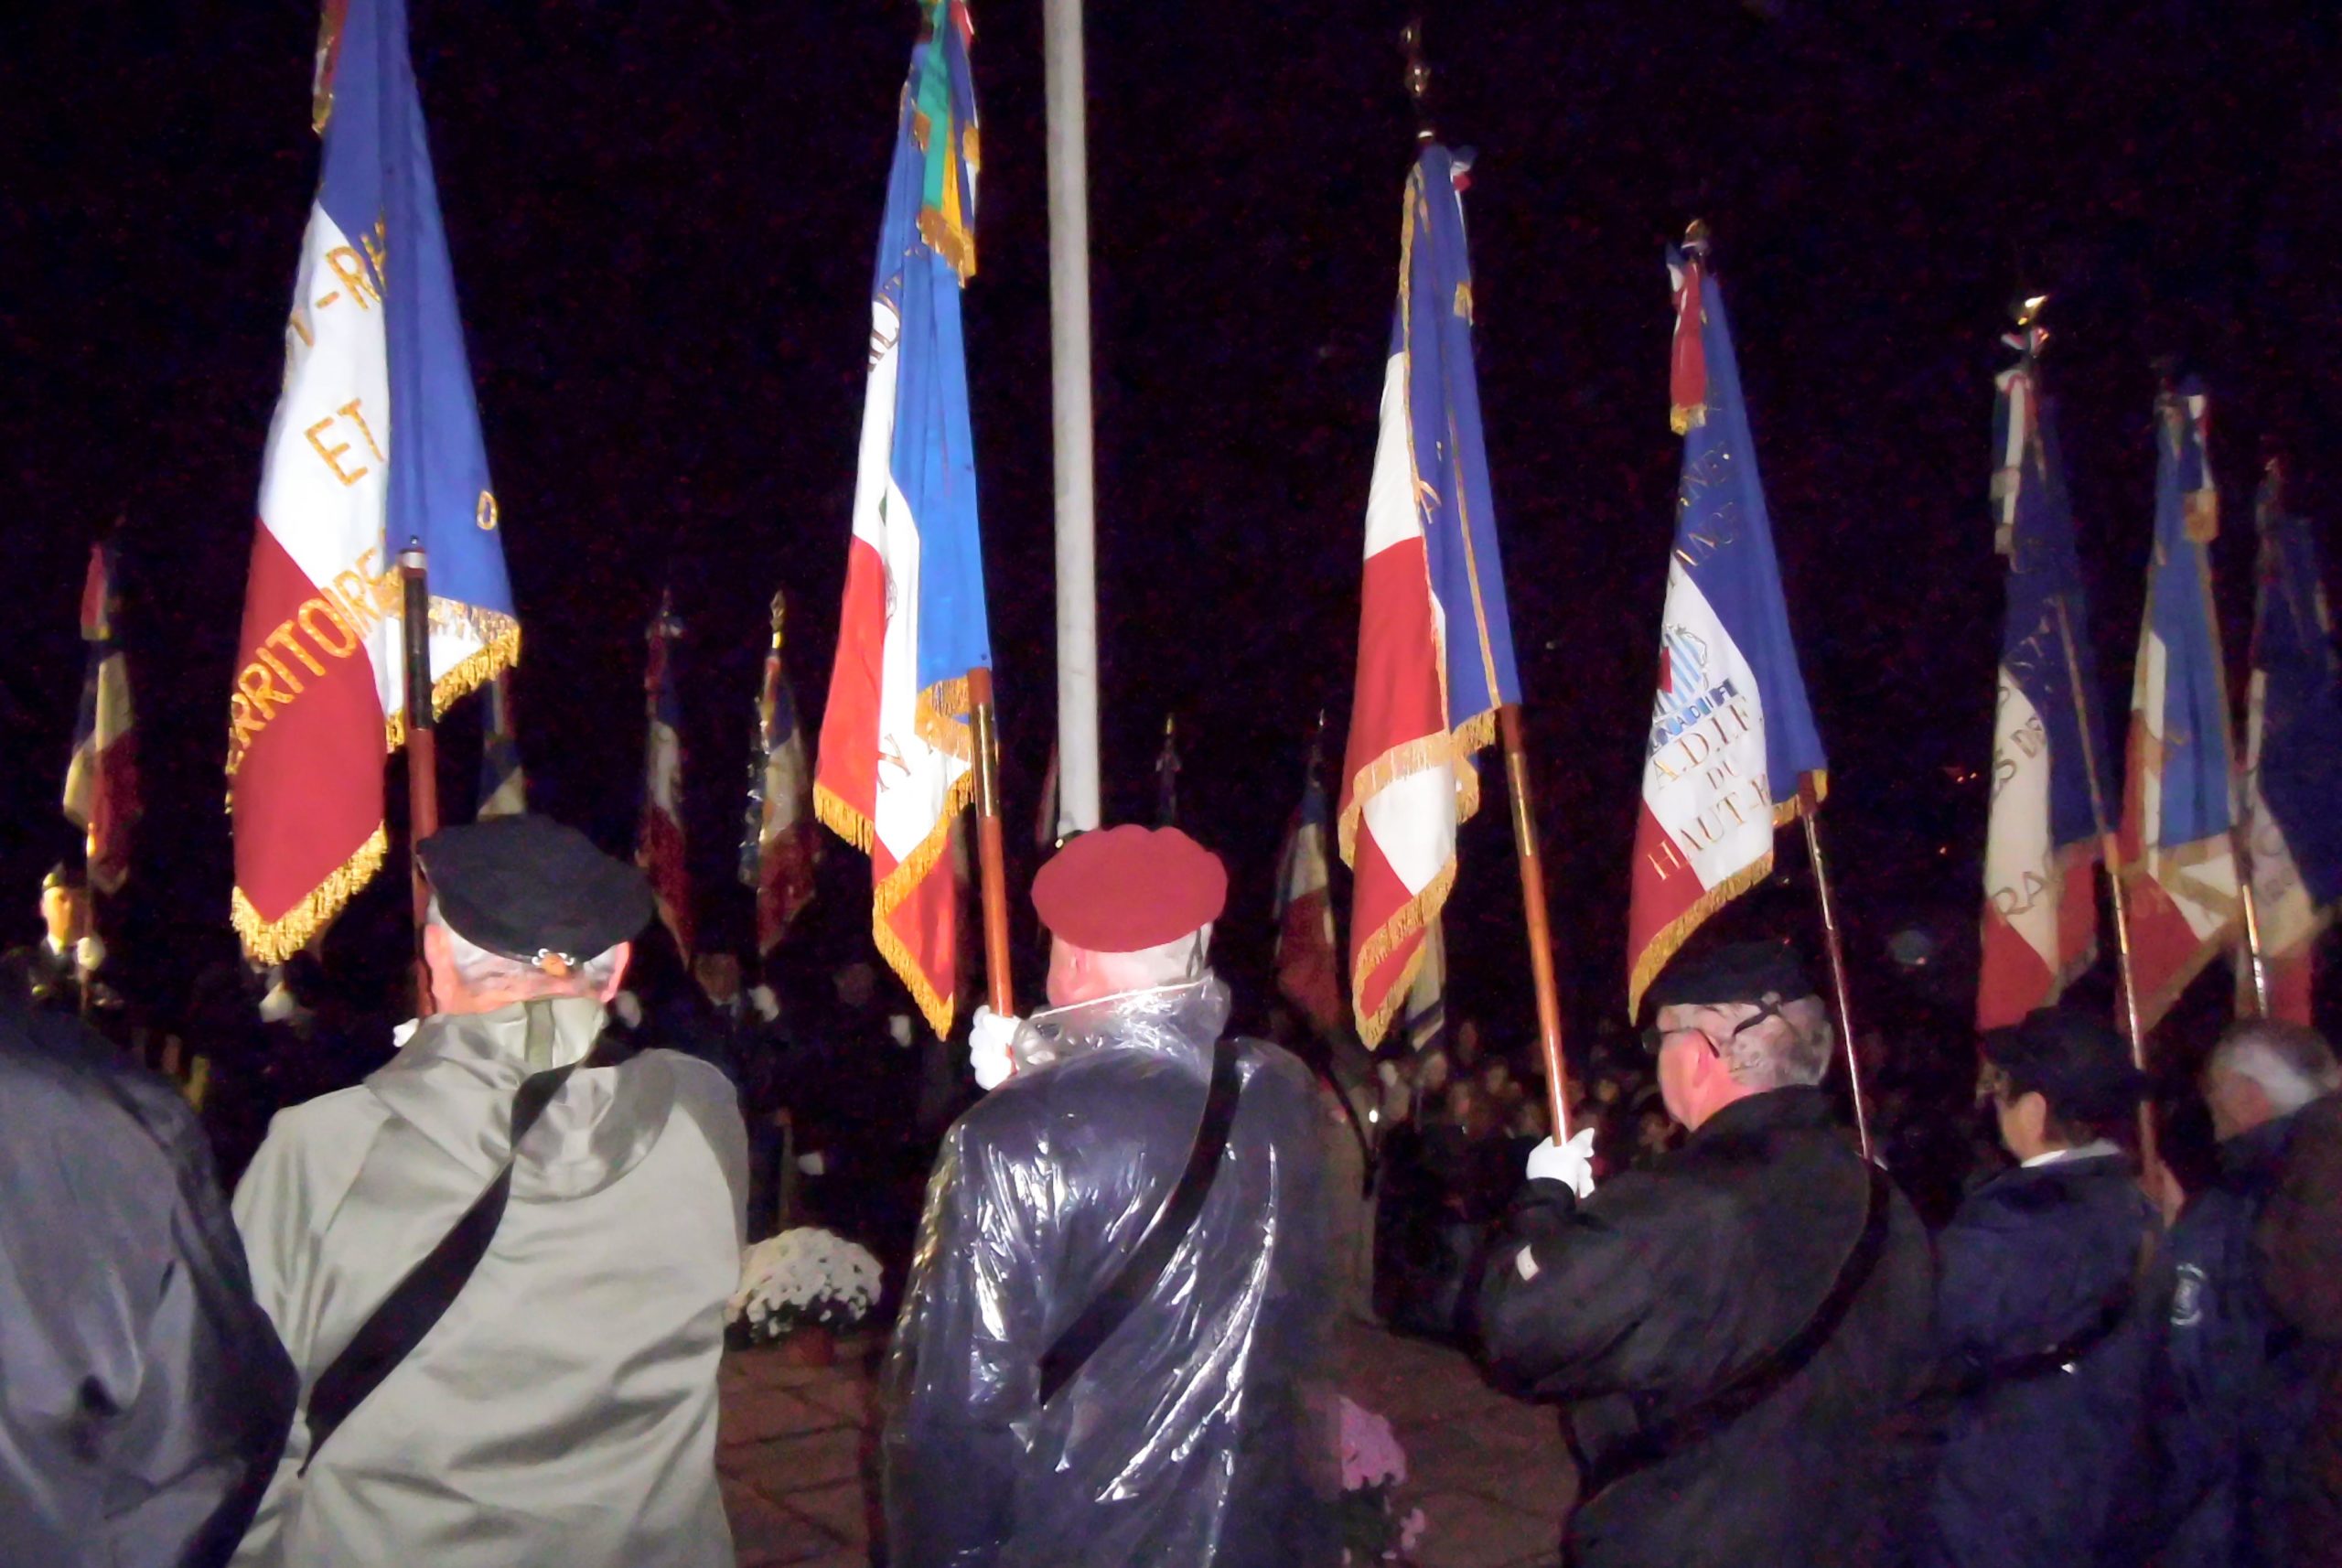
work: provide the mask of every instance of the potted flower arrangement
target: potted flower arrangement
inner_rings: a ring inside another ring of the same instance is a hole
[[[1420,1507],[1400,1515],[1394,1491],[1406,1478],[1406,1457],[1387,1419],[1344,1397],[1339,1402],[1342,1493],[1335,1510],[1344,1564],[1404,1563],[1426,1528],[1427,1520]]]
[[[833,1352],[833,1337],[864,1323],[876,1306],[880,1290],[880,1268],[870,1251],[826,1230],[805,1227],[789,1230],[748,1248],[744,1255],[740,1289],[730,1301],[728,1316],[750,1345],[786,1342],[803,1360],[825,1365]]]

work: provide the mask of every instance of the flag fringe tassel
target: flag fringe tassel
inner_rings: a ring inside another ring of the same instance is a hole
[[[1470,820],[1479,810],[1481,791],[1477,770],[1468,765],[1473,755],[1495,743],[1497,719],[1494,708],[1466,720],[1450,733],[1426,735],[1391,749],[1360,768],[1351,779],[1348,801],[1340,813],[1337,832],[1340,857],[1346,865],[1355,866],[1356,836],[1365,803],[1399,779],[1445,765],[1456,768],[1458,823]]]
[[[282,963],[307,944],[380,870],[389,852],[386,827],[379,823],[352,856],[277,920],[263,918],[239,885],[231,893],[231,920],[252,959],[265,965]]]
[[[1400,947],[1438,917],[1453,887],[1457,862],[1452,857],[1430,883],[1367,938],[1352,962],[1351,1003],[1360,1039],[1370,1048],[1379,1045],[1411,992],[1423,959],[1425,947],[1419,942],[1373,1010],[1366,1006],[1365,987],[1379,967]]]
[[[937,825],[895,870],[874,885],[872,934],[878,951],[906,986],[937,1036],[949,1036],[956,1000],[938,992],[907,945],[890,925],[891,915],[932,870],[948,849],[952,822],[973,800],[974,779],[972,771],[964,773],[950,786]],[[813,789],[816,819],[865,854],[871,852],[875,836],[872,823],[860,811],[818,782]]]
[[[443,716],[455,703],[519,663],[521,631],[516,618],[436,598],[432,601],[434,628],[444,624],[439,612],[443,604],[450,609],[452,618],[484,633],[484,645],[434,681],[433,715]],[[386,751],[394,752],[403,747],[406,733],[404,708],[386,719]]]
[[[1730,901],[1759,884],[1772,873],[1776,852],[1769,844],[1761,856],[1708,890],[1686,910],[1657,933],[1636,958],[1629,976],[1628,1017],[1630,1023],[1638,1015],[1640,1000],[1650,984],[1702,923]],[[1793,821],[1795,802],[1790,803]]]

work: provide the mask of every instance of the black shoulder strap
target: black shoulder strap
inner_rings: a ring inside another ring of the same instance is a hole
[[[1650,1423],[1599,1457],[1583,1490],[1587,1498],[1730,1423],[1760,1404],[1805,1368],[1833,1336],[1882,1257],[1890,1225],[1892,1188],[1885,1172],[1875,1164],[1866,1164],[1868,1185],[1864,1222],[1830,1289],[1805,1324],[1783,1343],[1703,1399],[1669,1417]]]
[[[343,1422],[424,1339],[455,1301],[491,1244],[509,1198],[513,1165],[510,1159],[449,1231],[389,1293],[312,1386],[306,1409],[310,1443],[304,1470]],[[512,1106],[510,1146],[514,1152],[575,1069],[583,1062],[532,1074],[519,1087]]]
[[[2130,1316],[2135,1304],[2149,1289],[2160,1256],[2160,1226],[2152,1219],[2144,1222],[2134,1256],[2133,1269],[2111,1286],[2097,1313],[2071,1336],[2045,1348],[2021,1353],[1995,1361],[1962,1368],[1953,1380],[1954,1392],[1971,1396],[1996,1384],[2029,1380],[2068,1369],[2115,1333]]]
[[[1196,1222],[1223,1157],[1242,1087],[1238,1071],[1239,1046],[1233,1037],[1223,1037],[1215,1047],[1206,1101],[1187,1164],[1131,1253],[1099,1294],[1040,1358],[1039,1401],[1046,1406],[1159,1284],[1162,1275]]]

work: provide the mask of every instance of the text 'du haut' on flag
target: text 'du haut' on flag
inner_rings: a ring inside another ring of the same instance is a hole
[[[2235,937],[2242,909],[2232,830],[2237,821],[2229,708],[2207,546],[2218,530],[2218,497],[2206,447],[2208,407],[2204,392],[2193,382],[2162,389],[2155,404],[2156,463],[2154,535],[2141,639],[2134,671],[2121,842],[2134,983],[2143,1031],[2161,1020],[2191,979]]]
[[[1338,821],[1340,853],[1352,868],[1351,993],[1358,1030],[1370,1046],[1381,1039],[1423,961],[1424,926],[1435,920],[1455,878],[1456,826],[1477,809],[1480,789],[1473,754],[1494,739],[1498,708],[1520,698],[1472,360],[1472,290],[1462,203],[1469,159],[1433,142],[1424,145],[1405,186],[1398,301],[1381,396],[1380,435],[1368,498],[1358,662]]]
[[[377,870],[385,854],[383,757],[404,740],[400,552],[412,540],[429,552],[432,701],[438,711],[517,660],[520,641],[408,44],[404,0],[330,0],[321,35],[313,105],[323,145],[321,177],[303,242],[287,325],[285,383],[266,443],[258,520],[230,714],[227,769],[235,847],[234,923],[253,960],[277,962],[309,940]]]
[[[979,143],[969,69],[970,22],[960,0],[930,0],[902,96],[875,269],[870,365],[838,646],[818,749],[814,799],[819,820],[870,854],[874,879],[873,931],[876,945],[939,1034],[949,1030],[956,1001],[955,884],[948,854],[951,822],[972,795],[973,746],[967,673],[991,666],[962,323],[962,285],[974,269],[974,203]]]
[[[1800,780],[1810,775],[1818,800],[1826,787],[1826,764],[1799,669],[1724,304],[1696,237],[1668,258],[1677,315],[1670,365],[1673,424],[1685,438],[1675,529],[1663,613],[1660,666],[1634,849],[1628,932],[1628,1009],[1634,1014],[1647,987],[1703,920],[1769,874],[1776,826],[1799,815]]]
[[[85,861],[89,880],[100,892],[119,892],[128,875],[132,830],[142,813],[132,699],[127,663],[118,639],[120,588],[117,552],[111,543],[93,544],[80,615],[88,663],[61,804],[64,815],[85,833]]]
[[[2108,824],[2101,820],[2107,746],[2073,521],[2051,406],[2043,392],[2036,359],[2047,331],[2030,322],[2004,339],[2020,358],[1998,376],[1992,495],[1997,551],[2007,562],[2004,626],[1998,679],[1984,878],[1977,1021],[1981,1029],[2004,1026],[2052,1002],[2097,956],[2095,868]]]
[[[2246,739],[2245,801],[2252,883],[2270,988],[2270,1014],[2293,1022],[2309,1025],[2315,943],[2342,891],[2342,812],[2335,810],[2337,779],[2342,778],[2342,676],[2337,676],[2331,622],[2314,533],[2306,521],[2287,510],[2282,464],[2272,458],[2267,466],[2256,508],[2259,539],[2258,587]]]

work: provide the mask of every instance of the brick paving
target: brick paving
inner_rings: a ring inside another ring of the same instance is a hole
[[[1338,1343],[1344,1392],[1390,1418],[1409,1457],[1411,1473],[1401,1491],[1401,1508],[1423,1507],[1430,1524],[1413,1556],[1420,1568],[1549,1568],[1574,1482],[1552,1412],[1516,1403],[1487,1388],[1466,1359],[1453,1350],[1359,1326],[1346,1326]],[[843,1346],[835,1366],[800,1367],[773,1348],[734,1353],[725,1359],[718,1466],[742,1568],[868,1568],[872,1543],[883,1534],[875,1485],[876,1418],[871,1373],[882,1345]]]

